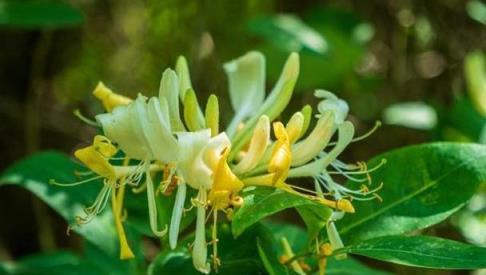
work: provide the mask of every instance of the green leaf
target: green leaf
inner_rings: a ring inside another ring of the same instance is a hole
[[[258,252],[261,260],[264,266],[266,271],[271,275],[277,275],[288,274],[289,272],[287,268],[278,261],[279,257],[277,243],[274,238],[271,232],[266,232],[265,236],[261,236],[257,237],[257,242]]]
[[[48,183],[50,179],[54,179],[59,182],[70,183],[78,181],[74,174],[76,170],[80,171],[82,168],[71,160],[66,155],[56,152],[43,152],[31,156],[17,163],[5,171],[0,178],[0,186],[8,184],[15,185],[26,189],[33,193],[57,212],[70,224],[75,224],[75,217],[83,213],[83,209],[94,201],[101,188],[101,184],[98,181],[71,187],[63,187],[52,185]],[[112,213],[108,209],[100,214],[89,223],[82,226],[76,226],[72,229],[83,236],[89,241],[100,247],[99,248],[112,255],[117,255],[118,243],[116,231],[114,226]]]
[[[221,260],[221,265],[217,274],[261,274],[265,271],[259,256],[257,245],[257,239],[264,240],[267,242],[266,237],[269,233],[265,227],[261,225],[257,225],[248,230],[237,238],[233,238],[228,224],[220,224],[218,230],[218,254]],[[180,242],[178,249],[165,251],[158,255],[149,267],[148,274],[175,274],[184,275],[201,274],[194,269],[191,256],[187,247],[192,243],[194,237],[193,235]],[[213,269],[211,274],[216,274]]]
[[[332,213],[331,209],[327,207],[318,206],[314,205],[308,205],[302,206],[295,207],[306,225],[309,237],[309,239],[313,239],[318,236],[321,230],[326,227],[327,222],[330,217]]]
[[[464,64],[464,69],[466,81],[470,98],[479,113],[486,117],[486,57],[482,52],[478,51],[467,54]],[[486,11],[486,5],[483,5],[483,11]]]
[[[437,114],[435,110],[430,106],[422,102],[402,102],[400,103],[394,104],[386,108],[383,113],[383,119],[386,124],[397,125],[415,129],[424,130],[428,130],[432,129],[436,126],[437,122]]]
[[[270,229],[275,239],[279,240],[284,237],[287,239],[295,254],[307,251],[308,247],[308,236],[303,229],[295,225],[271,222],[265,222],[264,225]],[[330,256],[327,260],[326,274],[331,275],[352,275],[356,274],[371,275],[379,275],[388,274],[388,273],[372,269],[356,260],[349,257],[343,260],[337,260]],[[283,254],[283,250],[280,244],[276,244],[277,246],[275,249],[278,256]],[[312,261],[306,261],[307,263],[315,265],[316,263]]]
[[[323,36],[307,25],[297,17],[290,15],[278,15],[270,17],[262,17],[251,20],[248,26],[250,32],[270,41],[273,45],[289,52],[296,51],[306,50],[316,54],[324,54],[328,48],[327,42]]]
[[[65,3],[50,1],[40,1],[30,0],[28,1],[3,1],[0,6],[0,26],[3,25],[25,28],[49,28],[70,27],[80,25],[84,20],[84,16],[79,10]]]
[[[451,126],[455,129],[459,131],[468,138],[473,141],[480,143],[486,144],[486,116],[481,115],[474,107],[471,101],[467,98],[458,98],[454,103],[452,107],[443,111],[443,116],[447,119],[446,123]],[[446,127],[445,138],[451,138],[451,131],[448,132]],[[452,138],[454,137],[452,134]]]
[[[343,252],[360,255],[384,261],[411,266],[440,269],[475,269],[486,268],[486,248],[478,247],[450,240],[426,236],[388,236],[369,240],[362,242],[343,248]]]
[[[39,254],[28,256],[15,263],[8,264],[2,263],[2,265],[7,266],[4,274],[21,275],[62,275],[67,274],[74,275],[91,274],[95,275],[100,274],[106,274],[95,265],[70,252],[64,251],[60,251],[52,253]]]
[[[348,257],[342,260],[338,260],[333,257],[329,257],[327,260],[327,266],[325,274],[330,275],[352,275],[356,274],[365,275],[384,275],[389,273],[373,269],[363,264],[358,261]]]
[[[307,205],[313,205],[322,209],[322,211],[328,211],[326,207],[310,200],[278,189],[267,187],[251,187],[245,189],[243,192],[244,203],[242,207],[235,212],[232,223],[232,231],[235,237],[239,235],[252,225],[256,223],[260,220],[270,215],[292,207]]]
[[[346,243],[350,243],[380,236],[400,234],[428,227],[443,220],[463,206],[475,192],[480,184],[486,180],[486,146],[474,144],[434,143],[407,147],[386,153],[375,158],[369,162],[368,167],[372,167],[378,164],[383,158],[387,160],[387,164],[371,174],[374,184],[384,182],[384,186],[378,193],[384,199],[381,203],[377,200],[354,203],[356,213],[347,215],[336,224]]]

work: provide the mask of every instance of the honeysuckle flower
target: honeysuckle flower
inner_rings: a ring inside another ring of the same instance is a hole
[[[235,111],[235,115],[233,118],[226,131],[231,138],[234,135],[239,124],[245,119],[251,116],[253,113],[258,112],[264,100],[265,92],[265,58],[261,53],[252,51],[235,60],[225,63],[223,67],[228,77],[230,98],[232,107]]]
[[[181,56],[177,61],[175,71],[167,68],[162,75],[158,97],[148,98],[140,94],[133,100],[112,92],[100,82],[93,93],[102,102],[107,112],[95,116],[97,125],[102,128],[104,136],[96,136],[93,145],[76,151],[75,156],[97,175],[94,179],[103,179],[103,189],[80,222],[87,222],[103,209],[111,192],[115,224],[120,240],[121,258],[132,257],[123,229],[121,218],[124,188],[131,185],[137,193],[146,189],[150,227],[156,237],[163,237],[168,230],[169,245],[172,249],[176,248],[183,213],[196,208],[196,229],[192,252],[193,263],[196,269],[203,273],[209,273],[212,267],[208,259],[208,245],[205,228],[208,217],[213,216],[212,247],[212,265],[216,270],[220,263],[217,246],[217,227],[218,213],[223,212],[230,218],[233,210],[245,203],[238,193],[246,186],[266,186],[280,189],[330,207],[333,211],[326,228],[331,248],[336,249],[343,246],[334,222],[354,211],[351,200],[366,200],[376,198],[376,192],[380,187],[371,190],[365,185],[356,191],[335,182],[331,175],[338,174],[355,181],[372,183],[369,174],[380,166],[368,169],[364,163],[346,164],[337,159],[350,142],[361,140],[369,134],[354,138],[354,125],[346,120],[349,110],[347,103],[330,92],[316,89],[315,96],[321,100],[317,106],[316,122],[313,130],[308,130],[313,118],[311,106],[307,105],[292,115],[286,124],[276,119],[289,103],[299,72],[299,57],[295,52],[289,56],[275,85],[265,98],[265,58],[260,52],[249,52],[243,56],[224,64],[224,70],[228,77],[230,98],[235,114],[227,128],[221,132],[219,103],[215,94],[209,97],[203,112],[195,90],[192,86],[186,59]],[[177,189],[169,228],[158,228],[156,199],[159,193],[169,196]],[[314,189],[291,184],[292,180],[301,177],[314,177]],[[196,189],[197,195],[190,199],[192,206],[188,209],[184,209],[188,188]],[[119,150],[125,159],[124,165],[113,165],[111,161]],[[155,182],[157,172],[163,174],[161,182]],[[303,272],[302,268],[295,264],[294,271]],[[128,160],[132,160],[136,165],[128,165]],[[337,135],[337,141],[330,142]]]
[[[129,98],[113,92],[108,88],[101,82],[99,82],[93,92],[93,95],[101,101],[105,109],[109,112],[110,112],[116,107],[121,105],[125,105],[129,104],[132,100]]]
[[[287,60],[279,78],[273,89],[265,99],[259,108],[253,112],[251,117],[248,120],[244,121],[244,125],[241,130],[236,133],[232,138],[232,147],[233,149],[229,157],[229,161],[233,161],[237,157],[239,152],[247,143],[251,137],[253,131],[261,116],[264,115],[268,116],[270,121],[274,120],[285,108],[289,102],[299,73],[299,57],[297,53],[292,53]],[[242,93],[248,92],[246,90],[239,91]],[[236,93],[230,93],[231,98]],[[253,98],[258,98],[258,96],[254,96]],[[256,102],[252,104],[259,104]]]
[[[191,187],[198,190],[197,198],[193,202],[197,209],[196,236],[193,249],[193,262],[197,270],[207,274],[210,270],[207,261],[207,247],[205,236],[206,207],[211,206],[214,212],[214,223],[216,223],[218,210],[225,210],[231,205],[240,203],[236,193],[244,186],[232,172],[227,163],[227,158],[230,151],[230,141],[225,133],[221,133],[211,138],[211,129],[206,129],[196,132],[187,132],[177,133],[181,156],[178,163],[178,170],[183,180]],[[171,246],[175,247],[177,236],[178,223],[180,223],[180,212],[172,212],[178,217],[174,217],[171,221],[171,233],[169,233]],[[216,267],[219,263],[217,252],[216,227],[213,227],[213,259]],[[181,208],[173,211],[183,211]]]
[[[116,194],[116,189],[120,188],[129,182],[138,172],[138,167],[125,165],[121,166],[111,165],[110,160],[116,154],[118,150],[109,139],[100,135],[96,135],[92,145],[76,150],[74,154],[85,166],[98,175],[92,178],[75,183],[59,185],[75,185],[102,178],[103,180],[103,186],[94,203],[85,209],[85,216],[78,216],[75,222],[79,225],[87,223],[93,219],[97,214],[101,213],[106,205],[111,193],[112,201],[112,208],[116,227],[119,238],[120,246],[120,259],[126,259],[133,258],[134,256],[129,246],[122,223],[121,217],[123,198],[123,193]],[[159,169],[158,165],[152,165],[148,169],[152,171]],[[55,184],[59,183],[51,182]]]

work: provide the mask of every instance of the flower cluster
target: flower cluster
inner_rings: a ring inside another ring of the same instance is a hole
[[[368,169],[364,163],[346,164],[336,159],[347,145],[366,136],[354,138],[354,125],[346,119],[349,109],[347,103],[328,91],[316,90],[314,95],[321,100],[314,115],[309,105],[294,113],[286,123],[277,119],[290,101],[299,72],[299,56],[295,52],[291,54],[285,64],[278,81],[265,98],[265,58],[260,52],[250,52],[241,57],[223,65],[228,78],[230,98],[235,115],[226,129],[221,130],[218,98],[214,95],[209,96],[203,112],[191,83],[188,66],[184,56],[178,59],[175,70],[167,69],[163,73],[158,97],[148,98],[142,95],[133,100],[113,92],[101,83],[96,88],[93,93],[102,103],[107,112],[96,115],[96,121],[91,123],[101,127],[103,134],[95,136],[92,145],[75,151],[75,156],[96,176],[74,184],[103,178],[103,186],[93,205],[85,209],[85,215],[78,217],[77,224],[86,223],[102,211],[110,197],[120,242],[120,258],[125,259],[132,258],[133,254],[124,233],[122,217],[125,188],[130,187],[137,193],[146,192],[150,226],[155,236],[162,237],[168,233],[170,248],[176,248],[181,220],[185,212],[190,210],[184,208],[189,188],[196,190],[196,196],[189,200],[197,213],[195,239],[191,249],[195,269],[209,274],[211,266],[208,256],[208,244],[212,244],[212,267],[217,268],[220,264],[217,252],[217,219],[219,213],[225,213],[229,220],[234,211],[245,203],[240,193],[246,186],[266,186],[280,189],[335,209],[327,228],[331,247],[338,248],[343,246],[333,221],[355,211],[351,201],[377,198],[376,190],[369,190],[366,185],[355,191],[336,183],[330,175],[340,174],[354,181],[370,181],[369,172],[374,169]],[[156,200],[165,198],[159,194],[170,196],[176,193],[170,225],[159,229]],[[315,186],[308,188],[289,184],[289,178],[314,177]],[[207,242],[205,230],[206,219],[213,214],[213,241]],[[115,165],[120,158],[124,159],[121,165]],[[337,132],[337,141],[330,141]]]

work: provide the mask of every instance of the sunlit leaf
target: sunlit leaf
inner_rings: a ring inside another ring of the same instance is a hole
[[[348,253],[360,255],[380,260],[406,265],[429,268],[442,269],[475,269],[486,268],[486,248],[479,247],[450,240],[426,236],[388,236],[369,240],[346,247],[342,250]]]
[[[322,211],[328,211],[328,208],[310,200],[281,190],[267,187],[261,187],[255,188],[247,188],[243,193],[244,203],[242,207],[235,212],[232,223],[232,231],[235,236],[239,235],[252,225],[256,223],[260,220],[270,215],[292,207],[307,205],[313,205],[317,207],[321,207]]]
[[[374,185],[383,182],[384,186],[379,192],[383,202],[376,200],[364,202],[355,202],[356,213],[347,215],[337,223],[338,228],[347,243],[382,236],[399,234],[431,226],[443,220],[463,206],[475,192],[480,184],[486,180],[486,146],[474,144],[434,143],[401,148],[378,156],[369,162],[369,167],[373,167],[384,158],[388,161],[386,165],[372,174]]]
[[[385,109],[383,115],[383,119],[386,124],[397,125],[403,126],[416,129],[427,130],[432,129],[436,126],[438,118],[435,110],[430,106],[424,103],[420,102],[402,102],[390,106]]]
[[[296,51],[298,52],[304,49],[319,54],[324,54],[326,51],[328,46],[324,37],[307,25],[297,17],[292,15],[282,15],[284,14],[270,17],[261,17],[250,21],[249,26],[250,32],[257,34],[264,38],[269,40],[273,45],[289,52]]]
[[[465,76],[468,87],[468,92],[472,102],[477,110],[484,116],[486,116],[486,58],[483,53],[479,52],[472,52],[467,55],[464,64],[464,68]],[[486,6],[482,8],[486,9]]]
[[[486,5],[480,1],[476,0],[467,1],[466,10],[469,16],[473,19],[481,23],[486,25]]]

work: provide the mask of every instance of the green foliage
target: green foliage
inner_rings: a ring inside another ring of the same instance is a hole
[[[374,184],[384,182],[383,188],[379,192],[383,202],[376,200],[364,203],[355,202],[356,214],[347,215],[338,224],[341,233],[346,241],[350,243],[385,235],[396,235],[424,228],[442,221],[463,206],[477,190],[480,183],[486,181],[486,146],[471,144],[434,143],[408,147],[386,153],[375,158],[369,162],[369,167],[373,167],[384,158],[388,161],[386,165],[372,174]]]
[[[289,193],[281,190],[268,187],[248,187],[243,192],[244,204],[235,214],[232,223],[232,231],[235,236],[239,235],[252,225],[256,223],[260,220],[270,215],[292,207],[310,205],[317,207],[322,211],[327,213],[329,211],[327,207],[300,196]]]
[[[63,187],[52,185],[47,182],[52,179],[64,183],[71,183],[80,180],[74,176],[74,171],[82,171],[80,166],[69,159],[66,155],[55,152],[44,152],[32,156],[19,162],[15,165],[6,170],[0,179],[0,185],[11,184],[27,189],[43,201],[58,213],[70,224],[75,224],[75,217],[84,213],[83,209],[91,204],[101,188],[101,184],[96,182],[70,187]],[[98,246],[108,254],[117,255],[118,243],[113,221],[112,213],[107,209],[86,225],[73,227],[73,230],[81,235],[94,244]]]
[[[18,1],[8,0],[10,1],[2,1],[0,9],[0,25],[22,28],[57,28],[77,26],[84,21],[84,16],[79,10],[65,3],[57,1],[36,0]]]
[[[367,43],[373,35],[373,27],[360,21],[353,14],[333,9],[317,8],[307,14],[303,20],[291,15],[279,15],[263,17],[258,17],[249,22],[248,27],[249,33],[260,37],[262,42],[259,48],[267,57],[268,71],[269,78],[274,80],[278,78],[279,69],[289,52],[295,51],[299,52],[301,59],[301,71],[297,87],[299,91],[319,87],[329,89],[339,86],[343,79],[354,77],[354,69],[363,56],[364,51],[363,44]]]
[[[449,240],[427,236],[388,236],[369,240],[344,248],[342,251],[349,253],[365,256],[385,261],[406,265],[429,268],[444,269],[478,269],[486,267],[486,248],[478,247]]]
[[[269,244],[271,248],[274,242],[273,238],[267,228],[259,224],[248,229],[241,235],[235,239],[231,234],[229,225],[220,225],[218,235],[219,242],[218,245],[218,253],[221,259],[222,266],[218,269],[220,274],[257,274],[261,273],[263,269],[263,265],[259,257],[257,242],[261,243],[265,243],[265,250]],[[188,247],[194,236],[190,236],[182,241],[178,248],[174,250],[167,250],[158,255],[149,267],[148,274],[172,274],[176,273],[182,275],[199,274],[192,265],[192,260]]]

